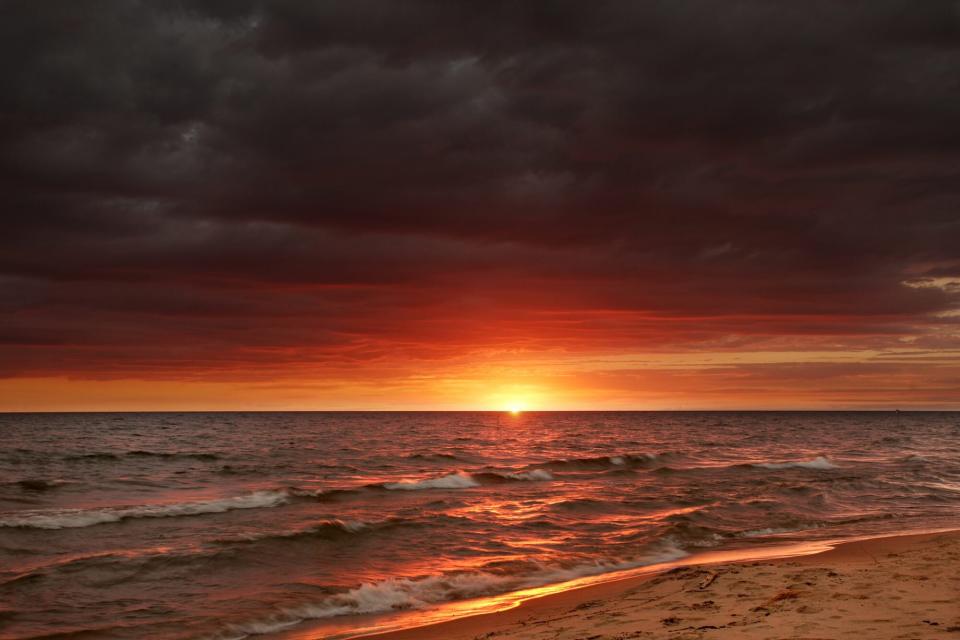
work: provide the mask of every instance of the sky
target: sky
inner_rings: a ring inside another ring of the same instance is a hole
[[[169,2],[4,0],[0,33],[0,410],[550,409],[960,409],[960,10],[956,2],[901,0],[604,1],[325,0]]]

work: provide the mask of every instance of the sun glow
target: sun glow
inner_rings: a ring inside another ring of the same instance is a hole
[[[505,405],[505,409],[510,415],[516,416],[524,412],[527,408],[527,403],[519,400],[510,400]]]
[[[501,411],[512,416],[517,416],[523,413],[540,410],[545,404],[546,394],[542,388],[529,384],[508,384],[495,390],[486,397],[485,405],[488,410]]]

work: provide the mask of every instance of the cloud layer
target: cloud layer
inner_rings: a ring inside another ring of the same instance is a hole
[[[0,375],[9,381],[58,377],[95,381],[279,385],[289,390],[295,381],[337,390],[360,406],[477,406],[468,395],[499,393],[489,378],[582,394],[580,405],[641,406],[654,395],[664,406],[709,404],[720,379],[743,406],[783,397],[799,366],[822,371],[805,383],[802,404],[860,406],[888,401],[868,378],[908,376],[917,403],[946,407],[945,391],[960,390],[960,202],[960,84],[960,14],[955,3],[871,0],[862,2],[494,2],[256,1],[39,3],[8,1],[0,31],[0,174],[5,210],[0,241]],[[609,358],[627,353],[645,361],[641,368],[611,367]],[[671,386],[643,379],[652,366]],[[841,400],[829,390],[851,388]]]

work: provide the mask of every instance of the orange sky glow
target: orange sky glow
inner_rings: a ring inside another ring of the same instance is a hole
[[[927,24],[936,43],[948,18],[931,9],[907,20],[896,6],[844,5],[825,19],[816,11],[768,7],[729,13],[720,2],[689,13],[666,2],[539,9],[520,4],[384,5],[366,17],[366,3],[226,3],[146,9],[131,3],[117,17],[59,2],[11,36],[0,128],[4,212],[0,246],[0,411],[238,409],[705,409],[960,408],[960,207],[953,159],[958,101],[938,46],[917,46],[914,29]]]
[[[561,322],[539,322],[534,333],[527,325],[506,327],[508,348],[466,343],[496,325],[461,327],[466,333],[432,340],[372,343],[356,337],[335,348],[260,347],[241,348],[191,361],[192,348],[182,354],[149,352],[114,359],[86,348],[56,348],[78,367],[86,356],[99,364],[95,370],[76,370],[67,375],[24,375],[0,379],[0,409],[7,411],[268,410],[622,410],[779,409],[936,409],[957,407],[958,352],[926,349],[917,337],[806,335],[714,336],[688,343],[668,333],[648,335],[650,320],[606,318],[595,327],[586,319],[565,317]],[[678,333],[684,323],[698,324],[708,333],[711,319],[662,321]],[[149,370],[138,370],[138,359],[153,362]]]

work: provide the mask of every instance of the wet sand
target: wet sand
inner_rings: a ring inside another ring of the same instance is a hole
[[[676,568],[658,575],[630,578],[562,592],[526,601],[511,610],[468,617],[423,627],[372,636],[379,640],[620,640],[639,638],[711,639],[717,638],[825,640],[842,638],[897,639],[928,638],[960,638],[960,532],[899,536],[846,543],[823,553],[772,560],[708,564]]]

